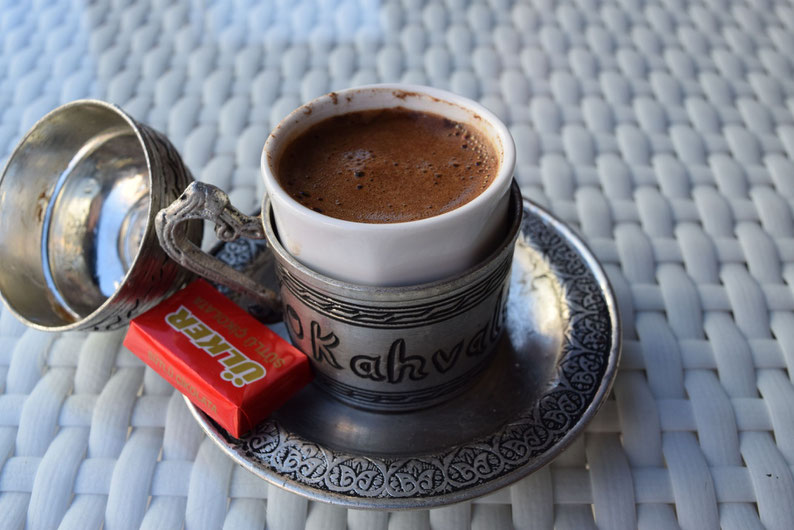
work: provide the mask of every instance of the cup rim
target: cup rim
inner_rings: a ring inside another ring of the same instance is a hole
[[[492,112],[476,101],[448,91],[429,86],[399,83],[384,83],[363,85],[325,94],[302,105],[288,114],[270,133],[263,147],[260,159],[260,170],[266,187],[267,195],[275,195],[281,204],[308,222],[333,226],[345,230],[354,230],[370,232],[388,232],[430,227],[439,223],[454,222],[490,201],[498,201],[499,197],[509,191],[515,167],[516,154],[514,141],[506,125]],[[340,219],[316,212],[296,201],[278,183],[272,163],[281,142],[280,131],[291,129],[312,114],[312,109],[318,105],[326,106],[336,104],[338,100],[352,93],[359,93],[366,91],[391,92],[395,94],[422,96],[457,107],[488,123],[493,129],[502,151],[499,171],[489,186],[469,202],[446,212],[421,219],[388,223],[370,223]]]
[[[36,134],[38,128],[55,116],[76,107],[96,106],[111,112],[121,118],[130,128],[135,135],[138,141],[146,162],[148,187],[147,196],[148,201],[146,223],[144,234],[149,234],[154,228],[152,209],[152,163],[148,149],[137,122],[119,106],[109,102],[92,98],[85,98],[68,102],[51,110],[35,122],[18,142],[5,163],[0,174],[0,188],[15,157],[27,142],[30,137]],[[91,322],[116,300],[122,296],[122,287],[126,284],[141,259],[141,245],[138,250],[123,277],[119,282],[119,287],[91,312],[70,322],[63,318],[63,324],[51,326],[33,321],[21,313],[13,306],[4,293],[0,289],[0,299],[8,310],[17,318],[26,325],[35,329],[52,332],[60,332],[85,328],[86,324]]]
[[[398,293],[408,297],[419,295],[424,298],[433,296],[439,289],[450,290],[468,287],[471,283],[471,278],[487,267],[497,262],[497,258],[513,246],[519,233],[523,218],[523,198],[519,187],[515,180],[511,180],[509,191],[509,224],[503,237],[495,247],[482,260],[467,268],[446,278],[410,285],[388,286],[376,286],[364,284],[356,284],[328,276],[303,264],[285,249],[278,237],[273,216],[273,207],[271,199],[266,195],[263,200],[261,212],[261,220],[269,249],[277,261],[283,261],[303,276],[312,278],[341,292],[345,292],[351,299],[358,299],[357,295],[366,294],[370,303],[373,296],[391,297]]]

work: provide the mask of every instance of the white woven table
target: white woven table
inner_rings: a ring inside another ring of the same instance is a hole
[[[470,503],[436,510],[392,513],[356,512],[309,502],[247,474],[206,439],[173,389],[120,345],[124,333],[50,335],[24,328],[6,311],[0,313],[0,527],[7,528],[252,528],[496,528],[794,528],[794,6],[786,2],[713,0],[705,3],[583,0],[573,3],[450,0],[425,4],[420,0],[141,1],[0,0],[0,153],[4,161],[23,132],[54,106],[83,96],[110,100],[170,137],[197,178],[231,191],[232,200],[242,211],[255,209],[264,190],[258,172],[259,153],[270,128],[297,105],[327,91],[373,82],[400,81],[435,85],[479,100],[508,123],[518,146],[517,178],[526,196],[548,207],[585,237],[607,270],[617,294],[624,325],[624,356],[613,395],[582,437],[551,465],[509,488]]]

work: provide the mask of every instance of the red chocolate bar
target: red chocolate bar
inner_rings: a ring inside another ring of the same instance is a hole
[[[204,280],[197,280],[145,314],[132,320],[123,344],[193,402],[233,436],[239,437],[267,417],[313,379],[306,356],[220,293]]]

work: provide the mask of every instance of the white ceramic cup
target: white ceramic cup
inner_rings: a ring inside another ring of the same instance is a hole
[[[275,128],[266,141],[261,158],[261,171],[272,206],[281,244],[299,261],[310,268],[336,279],[353,283],[386,287],[424,283],[451,276],[477,264],[503,239],[506,223],[509,194],[515,163],[515,146],[507,127],[492,113],[476,102],[449,92],[429,87],[401,84],[383,84],[353,88],[322,96],[294,110]],[[453,210],[428,218],[400,223],[364,223],[342,220],[313,211],[293,199],[281,186],[276,177],[280,157],[287,145],[298,135],[313,125],[332,116],[358,111],[397,107],[432,113],[473,127],[492,142],[499,159],[498,173],[488,188],[471,201]]]

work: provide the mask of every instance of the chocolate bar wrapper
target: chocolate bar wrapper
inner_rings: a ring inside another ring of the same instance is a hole
[[[204,280],[197,280],[151,310],[132,320],[123,344],[177,389],[233,436],[239,437],[267,417],[313,379],[312,373],[306,356],[219,292]]]

